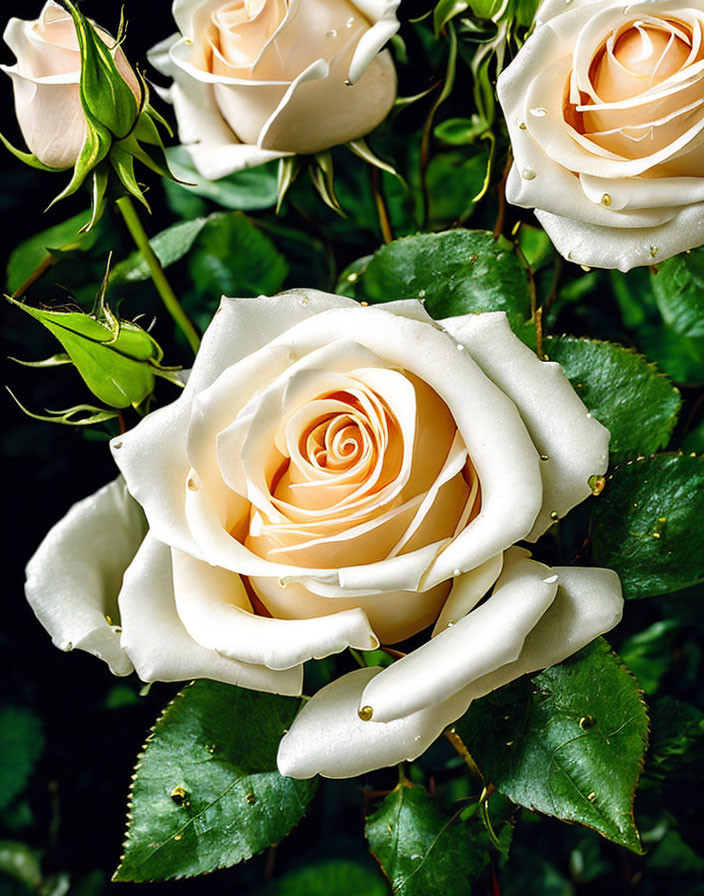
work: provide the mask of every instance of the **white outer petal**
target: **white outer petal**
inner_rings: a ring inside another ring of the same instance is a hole
[[[538,451],[550,459],[541,462],[540,468],[543,484],[543,504],[532,531],[526,538],[535,542],[552,524],[551,513],[556,512],[560,518],[591,494],[588,479],[593,475],[602,475],[607,469],[610,432],[590,414],[557,363],[542,361],[514,335],[503,311],[445,319],[439,323],[458,340],[465,344],[486,375],[510,397],[516,405]]]
[[[419,756],[451,723],[464,714],[471,702],[523,675],[537,671],[560,662],[617,624],[621,617],[623,603],[619,579],[613,571],[604,569],[556,568],[549,572],[558,577],[559,586],[556,598],[527,638],[517,660],[474,682],[444,702],[392,722],[362,722],[357,713],[362,693],[380,670],[362,669],[345,676],[318,692],[302,710],[281,742],[277,761],[281,774],[297,778],[308,778],[318,774],[333,778],[351,777]]]
[[[624,604],[620,581],[616,573],[608,568],[553,567],[550,572],[557,576],[558,592],[554,602],[527,637],[517,660],[472,683],[460,693],[469,700],[477,699],[523,675],[533,673],[563,661],[599,636],[613,629],[620,621]]]
[[[698,203],[678,211],[670,221],[657,227],[625,229],[600,226],[585,223],[537,209],[535,214],[559,253],[578,264],[619,270],[625,273],[635,267],[656,264],[684,251],[698,247],[704,243],[704,203]]]
[[[452,588],[434,627],[433,632],[434,637],[451,625],[458,621],[473,609],[495,583],[501,573],[504,561],[504,554],[500,553],[474,569],[453,579]]]
[[[82,649],[104,660],[115,675],[128,675],[132,670],[132,664],[120,646],[117,598],[124,572],[133,558],[147,529],[141,510],[128,494],[123,481],[118,479],[76,504],[48,533],[27,565],[26,596],[38,619],[51,635],[54,645],[63,650]],[[105,618],[111,616],[112,626]]]
[[[276,670],[287,670],[313,658],[320,658],[342,651],[349,646],[364,650],[377,649],[379,642],[370,626],[365,613],[360,608],[309,619],[281,620],[255,615],[252,611],[240,576],[223,569],[211,566],[174,550],[172,554],[174,590],[177,612],[188,632],[201,646],[242,662],[260,664]]]
[[[250,689],[295,696],[302,692],[302,666],[283,672],[271,670],[263,666],[239,662],[202,647],[190,637],[176,611],[170,549],[148,534],[125,576],[119,599],[123,630],[121,645],[131,659],[140,678],[145,681],[180,681],[196,678],[206,678]]]
[[[350,64],[348,79],[354,84],[359,80],[373,59],[382,48],[396,33],[400,26],[396,13],[401,0],[355,0],[355,4],[374,25],[363,35],[355,51]]]
[[[517,660],[527,635],[536,625],[553,601],[557,592],[556,576],[544,565],[526,558],[523,551],[507,551],[504,569],[489,599],[456,623],[384,670],[370,682],[360,698],[360,707],[371,707],[373,711],[372,721],[388,722],[430,707],[446,700],[473,681]]]
[[[361,694],[368,683],[381,671],[377,666],[348,673],[320,690],[301,710],[280,743],[277,759],[278,769],[282,775],[295,778],[310,778],[317,774],[330,778],[349,778],[406,760],[413,760],[423,753],[447,725],[454,721],[466,711],[468,703],[464,698],[454,698],[431,708],[391,722],[362,722],[357,713]]]

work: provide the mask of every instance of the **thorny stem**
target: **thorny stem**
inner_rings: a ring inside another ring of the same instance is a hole
[[[511,167],[513,161],[511,153],[509,153],[507,162],[500,182],[498,186],[498,199],[499,207],[495,227],[493,233],[494,238],[497,239],[502,234],[505,221],[506,208],[505,189],[507,180]]]
[[[374,167],[370,167],[370,173],[371,185],[378,216],[380,227],[384,241],[387,245],[394,239],[386,202],[383,193],[378,170]]]
[[[28,278],[13,294],[12,298],[18,299],[25,294],[34,283],[42,277],[44,273],[54,265],[58,259],[54,255],[49,255],[44,259]]]
[[[472,773],[481,780],[482,785],[486,790],[484,779],[482,774],[461,738],[454,728],[450,727],[444,731],[444,734],[452,746],[464,761]]]
[[[135,243],[148,266],[153,283],[171,317],[184,334],[195,355],[200,345],[200,340],[196,331],[180,304],[178,299],[169,283],[159,262],[150,245],[149,240],[132,202],[128,195],[119,199],[116,204]]]

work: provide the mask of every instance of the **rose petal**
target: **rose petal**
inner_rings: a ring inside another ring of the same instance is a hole
[[[473,357],[493,382],[514,401],[540,454],[549,459],[541,461],[540,469],[543,485],[543,505],[528,540],[535,541],[553,524],[555,512],[560,518],[592,493],[588,481],[592,475],[602,475],[608,467],[609,431],[591,415],[569,382],[558,364],[542,361],[514,335],[503,312],[451,318],[440,322],[454,337],[467,346]]]
[[[560,662],[601,634],[611,629],[620,620],[623,604],[619,578],[610,570],[560,567],[549,571],[557,576],[560,585],[556,598],[527,637],[517,660],[475,681],[446,701],[392,722],[361,721],[358,714],[362,694],[379,673],[380,669],[360,669],[341,678],[319,691],[301,711],[280,744],[277,762],[281,773],[290,777],[307,778],[318,774],[334,778],[352,777],[382,767],[417,758],[441,733],[445,727],[464,714],[470,702],[521,676]],[[409,680],[408,687],[413,688],[417,682]]]
[[[61,650],[83,649],[104,660],[115,675],[128,675],[132,670],[132,664],[120,646],[119,626],[121,621],[117,601],[123,574],[135,554],[147,530],[140,506],[129,496],[122,481],[118,479],[76,504],[49,532],[27,565],[26,596],[38,619],[51,635],[54,644]]]
[[[296,696],[302,692],[302,665],[286,671],[274,671],[261,665],[246,664],[223,656],[196,643],[187,632],[176,611],[170,549],[148,534],[134,560],[125,574],[119,601],[122,617],[122,646],[131,659],[140,678],[145,681],[180,681],[195,678],[206,678],[250,689]]]
[[[462,691],[463,696],[473,701],[525,674],[530,674],[561,662],[601,635],[609,631],[618,624],[621,618],[624,604],[620,581],[613,570],[598,568],[554,567],[549,572],[557,577],[558,593],[553,603],[528,635],[517,660],[475,681]]]
[[[358,82],[376,55],[382,48],[397,32],[400,26],[397,16],[397,11],[401,0],[355,0],[355,6],[373,23],[371,28],[364,34],[358,44],[351,61],[347,77],[354,85]]]
[[[704,203],[699,203],[678,210],[672,219],[659,227],[624,229],[592,225],[536,209],[536,216],[548,234],[558,252],[578,264],[616,269],[626,272],[637,266],[652,265],[690,249],[696,248],[704,243]]]
[[[281,740],[277,758],[278,769],[282,775],[295,778],[310,778],[317,774],[331,778],[345,778],[354,777],[384,766],[391,766],[405,760],[413,760],[423,753],[445,727],[464,713],[468,704],[464,698],[452,699],[392,722],[363,722],[357,713],[360,697],[365,688],[381,670],[374,667],[355,670],[339,678],[316,693],[297,715],[290,729]]]
[[[351,610],[311,619],[281,620],[255,615],[252,611],[241,578],[223,569],[215,568],[174,550],[172,555],[176,607],[180,618],[191,636],[202,646],[243,662],[261,664],[275,670],[285,670],[313,658],[321,658],[345,649],[349,646],[365,650],[375,649],[379,643],[362,610]]]
[[[433,636],[435,636],[459,620],[472,610],[494,584],[500,575],[504,561],[504,553],[499,553],[476,568],[455,578],[452,583],[452,588],[449,594],[433,630]]]
[[[369,683],[360,699],[360,707],[370,707],[373,711],[372,719],[379,722],[388,722],[427,708],[448,699],[471,682],[518,658],[527,634],[535,625],[553,601],[557,592],[557,584],[548,567],[526,558],[523,551],[506,551],[504,568],[489,599],[466,616],[384,670]]]

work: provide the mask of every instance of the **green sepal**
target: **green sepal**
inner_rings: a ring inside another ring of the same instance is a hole
[[[53,207],[58,202],[75,193],[83,184],[88,176],[109,154],[113,140],[112,136],[108,130],[98,123],[94,123],[86,119],[86,136],[78,159],[74,167],[72,179],[68,185],[50,204],[48,208]]]
[[[310,170],[312,181],[317,191],[327,206],[342,216],[346,217],[337,198],[334,187],[334,173],[332,155],[330,151],[315,154],[314,161]]]
[[[118,139],[126,137],[134,127],[139,113],[138,103],[132,90],[118,69],[109,47],[98,35],[95,28],[70,0],[64,2],[74,20],[82,59],[80,87],[80,96],[86,118],[95,123],[99,123]]]
[[[302,167],[299,158],[295,156],[289,156],[282,158],[279,162],[277,181],[277,195],[276,214],[279,214],[283,202],[288,191],[300,172]]]
[[[41,422],[55,423],[72,426],[88,426],[106,422],[119,416],[119,411],[105,409],[86,404],[80,404],[68,409],[54,411],[48,410],[46,416],[33,413],[24,406],[10,389],[6,387],[8,392],[23,413],[32,419]]]
[[[34,154],[22,151],[13,146],[0,132],[0,142],[7,148],[9,152],[22,162],[30,167],[43,171],[55,173],[68,170],[68,168],[53,168],[42,163]]]
[[[150,212],[150,207],[136,179],[134,168],[134,157],[123,145],[123,141],[113,144],[110,154],[110,162],[120,182],[127,192],[130,195],[137,199]]]

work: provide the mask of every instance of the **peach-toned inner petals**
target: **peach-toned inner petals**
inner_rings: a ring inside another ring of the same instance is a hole
[[[290,82],[315,61],[322,58],[329,62],[342,54],[350,54],[371,24],[349,0],[309,0],[293,8],[289,0],[233,0],[212,11],[208,21],[203,23],[204,57],[195,62],[218,76],[256,80]]]
[[[212,73],[228,76],[243,76],[231,70],[253,65],[266,43],[270,40],[285,17],[288,9],[288,0],[234,0],[214,10],[211,16],[212,25],[209,42],[213,53],[212,60]]]
[[[694,16],[688,19],[643,16],[626,21],[603,40],[591,57],[586,80],[574,70],[566,91],[564,107],[565,122],[598,147],[625,159],[646,158],[674,144],[696,124],[704,113],[704,93],[702,85],[704,78],[704,17]],[[657,169],[658,176],[667,176],[667,170]],[[581,91],[577,86],[577,80],[583,85]]]
[[[428,385],[407,373],[392,372],[414,390],[416,402],[415,426],[408,445],[398,418],[387,401],[368,384],[376,378],[383,386],[385,371],[360,371],[347,375],[348,389],[321,394],[293,411],[287,421],[281,421],[286,434],[286,446],[272,447],[270,456],[276,459],[276,465],[262,457],[274,516],[252,506],[245,546],[265,559],[306,568],[338,568],[375,562],[453,538],[459,528],[467,524],[480,502],[479,483],[447,406]]]

